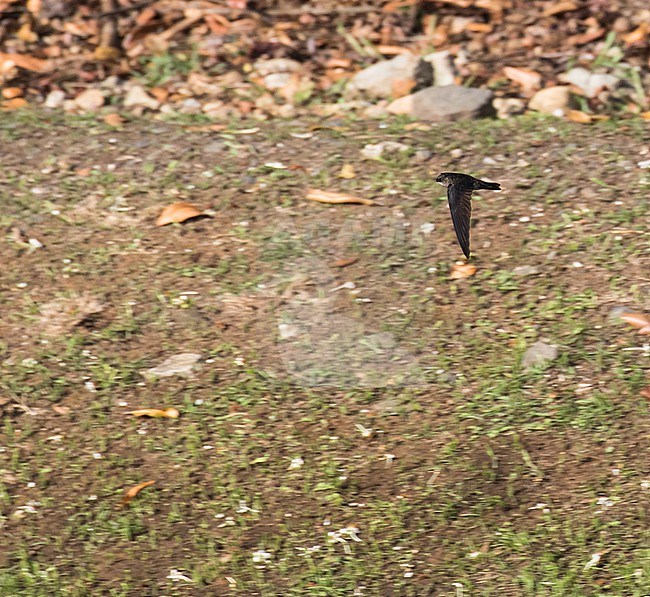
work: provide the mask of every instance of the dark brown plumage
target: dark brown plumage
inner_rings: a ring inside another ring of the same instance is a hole
[[[500,184],[484,181],[462,173],[444,172],[437,176],[436,181],[446,187],[448,199],[452,220],[458,241],[465,256],[470,258],[470,232],[471,210],[471,195],[474,190],[501,190]]]

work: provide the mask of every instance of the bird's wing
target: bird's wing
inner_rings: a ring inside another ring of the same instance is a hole
[[[452,219],[457,238],[464,254],[468,259],[470,256],[470,231],[471,209],[471,200],[472,188],[462,184],[457,183],[448,185],[447,194]]]

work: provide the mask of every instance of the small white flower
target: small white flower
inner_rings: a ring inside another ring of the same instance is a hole
[[[245,500],[240,500],[236,512],[241,514],[244,513],[250,512],[255,513],[259,512],[247,506],[247,504]]]
[[[373,433],[373,429],[364,427],[362,424],[355,424],[355,426],[364,438],[368,438],[372,437]]]
[[[272,554],[262,549],[253,552],[252,558],[254,563],[265,563],[273,558]]]
[[[302,457],[298,456],[298,457],[293,458],[290,463],[288,470],[298,469],[302,467],[304,465],[304,461]]]
[[[171,569],[169,574],[167,577],[167,579],[174,581],[194,582],[194,581],[185,575],[182,574],[179,570],[175,569]]]
[[[584,569],[585,571],[597,565],[600,561],[602,554],[602,552],[597,552],[592,555],[592,556],[590,560],[585,564]]]

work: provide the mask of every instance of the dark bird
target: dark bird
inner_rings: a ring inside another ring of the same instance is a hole
[[[436,181],[447,188],[447,196],[452,219],[457,238],[464,254],[468,259],[470,256],[470,231],[471,209],[471,195],[474,190],[501,190],[500,184],[484,181],[463,173],[443,172],[437,176]]]

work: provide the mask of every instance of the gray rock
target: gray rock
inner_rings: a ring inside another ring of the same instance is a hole
[[[529,371],[534,367],[548,363],[556,359],[558,355],[558,347],[538,340],[527,349],[522,359],[522,366],[525,371]]]
[[[226,148],[224,141],[219,140],[215,140],[208,143],[202,147],[203,153],[210,154],[214,154],[223,152]]]
[[[406,114],[415,118],[432,121],[448,121],[463,118],[474,118],[492,114],[492,92],[486,89],[470,88],[452,85],[441,87],[430,87],[393,101],[387,108],[389,112],[396,114]]]
[[[561,80],[574,85],[583,91],[587,97],[592,98],[596,97],[600,92],[606,89],[613,89],[617,87],[620,81],[619,77],[609,74],[605,74],[593,73],[581,67],[576,67],[561,76]]]
[[[149,381],[161,378],[174,376],[191,377],[197,363],[201,357],[201,354],[191,353],[182,353],[170,357],[157,366],[142,372],[143,377]]]
[[[632,313],[636,311],[628,306],[616,306],[611,308],[607,316],[608,323],[613,324],[618,324],[622,323],[621,316],[626,313]]]
[[[393,141],[385,141],[377,144],[368,144],[363,147],[360,152],[362,156],[367,159],[380,159],[385,154],[389,154],[406,151],[410,148],[407,145]]]
[[[263,80],[265,88],[269,90],[279,90],[288,85],[292,77],[292,73],[286,72],[279,72],[277,73],[271,73],[265,76]]]
[[[393,94],[393,86],[396,81],[416,78],[416,71],[420,58],[412,54],[405,53],[397,56],[390,60],[379,62],[370,66],[355,74],[348,85],[346,91],[350,94],[361,92],[369,96],[382,98],[389,97]]]
[[[522,266],[518,266],[512,270],[512,275],[518,277],[525,277],[539,274],[540,272],[539,268],[535,266],[526,265]]]

